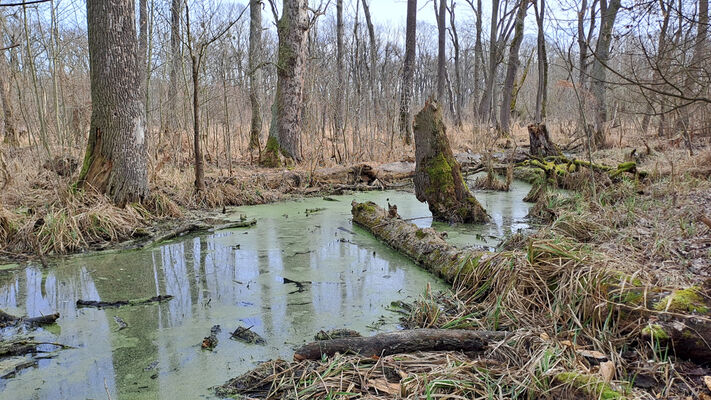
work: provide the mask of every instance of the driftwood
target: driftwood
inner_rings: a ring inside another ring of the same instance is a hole
[[[414,130],[415,136],[416,170],[414,178],[415,192],[417,199],[422,202],[427,202],[434,219],[449,222],[483,222],[489,220],[486,212],[469,190],[463,178],[460,166],[453,154],[446,133],[446,128],[443,122],[441,110],[435,101],[428,101],[423,109],[415,116]]]
[[[20,356],[30,354],[46,352],[50,352],[54,350],[46,351],[40,350],[38,346],[45,345],[51,345],[63,349],[70,349],[75,347],[53,342],[40,342],[29,339],[20,339],[22,340],[0,341],[0,357],[5,357]]]
[[[231,335],[231,339],[232,339],[244,342],[244,343],[253,344],[266,345],[266,340],[256,333],[251,330],[252,326],[246,328],[239,326]]]
[[[0,310],[0,327],[5,327],[7,326],[21,324],[21,323],[29,325],[50,325],[56,322],[56,320],[60,317],[60,313],[56,313],[35,317],[19,317],[12,315]]]
[[[401,353],[410,353],[418,351],[484,351],[490,342],[504,340],[506,332],[463,330],[431,329],[415,329],[378,334],[370,337],[352,337],[318,341],[304,345],[294,353],[295,361],[306,360],[319,360],[323,355],[332,356],[336,353],[352,353],[367,357],[377,357]]]
[[[211,326],[210,335],[204,338],[201,344],[201,348],[205,350],[213,350],[217,346],[218,342],[217,334],[221,331],[220,325]]]
[[[160,295],[149,298],[124,300],[109,302],[104,301],[84,300],[80,299],[76,301],[76,306],[80,308],[82,307],[103,308],[112,308],[124,306],[135,306],[149,304],[158,302],[158,303],[167,301],[172,299],[173,295]]]

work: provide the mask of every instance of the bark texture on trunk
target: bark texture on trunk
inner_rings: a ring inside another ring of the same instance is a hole
[[[520,65],[520,59],[519,52],[523,38],[525,18],[529,3],[528,0],[521,0],[518,7],[515,24],[515,28],[514,36],[511,43],[507,68],[503,91],[503,96],[500,115],[501,132],[508,133],[510,129],[511,115],[514,102],[511,101],[514,97],[514,84],[517,72]]]
[[[267,157],[279,156],[279,152],[297,162],[302,160],[300,148],[302,130],[301,126],[304,78],[304,61],[306,49],[307,32],[309,27],[309,19],[307,13],[308,0],[284,0],[282,14],[277,24],[278,41],[277,84],[275,99],[272,109],[272,119],[270,129],[270,135],[265,152]]]
[[[538,80],[536,99],[535,120],[536,123],[542,123],[546,116],[547,93],[548,81],[548,64],[544,28],[543,24],[545,20],[545,0],[540,0],[540,8],[536,8],[536,20],[538,29],[537,42],[537,58]]]
[[[444,104],[444,97],[446,73],[445,71],[446,63],[446,0],[439,0],[439,9],[437,13],[438,39],[438,53],[437,76],[437,100],[440,104]],[[437,6],[436,1],[434,6]]]
[[[412,126],[411,107],[413,88],[414,71],[416,44],[416,24],[417,0],[408,0],[407,7],[406,32],[405,53],[401,90],[400,105],[400,117],[399,121],[400,133],[407,145],[411,144],[413,135]]]
[[[345,87],[344,80],[344,54],[343,31],[343,0],[337,0],[336,4],[337,8],[336,40],[337,44],[336,49],[336,64],[337,82],[335,121],[336,136],[338,137],[343,136],[344,142],[344,147],[346,144],[345,135],[344,131],[345,127],[344,117],[345,113],[345,95],[343,92]]]
[[[168,130],[172,135],[178,129],[177,106],[178,73],[180,69],[181,63],[180,32],[180,17],[182,4],[182,0],[172,0],[170,12],[170,49],[171,53],[170,58],[170,67],[168,93],[168,111],[172,117],[167,119]]]
[[[249,150],[259,150],[261,159],[261,149],[260,138],[262,127],[261,106],[258,91],[262,84],[261,67],[260,69],[261,58],[260,60],[262,37],[262,18],[261,14],[262,8],[261,0],[250,0],[249,6],[250,10],[249,58],[249,95],[251,107],[251,120],[250,129]]]
[[[416,196],[419,201],[426,202],[435,219],[452,222],[483,222],[489,220],[486,212],[469,190],[463,179],[460,166],[454,157],[446,133],[446,128],[443,122],[441,109],[436,102],[428,101],[422,111],[417,114],[414,125],[416,158],[416,172],[414,180]]]
[[[19,146],[19,139],[15,128],[13,110],[12,104],[10,98],[10,72],[4,54],[0,54],[0,106],[2,106],[3,112],[3,121],[2,132],[4,135],[3,142],[11,146]]]
[[[541,123],[529,124],[527,128],[529,133],[530,153],[533,156],[544,157],[549,156],[558,155],[559,153],[551,139],[545,124]]]
[[[87,4],[87,12],[92,109],[90,134],[85,157],[78,184],[82,187],[92,187],[107,194],[119,205],[142,200],[148,193],[146,158],[145,122],[140,91],[134,0],[89,0]]]
[[[408,330],[382,333],[369,337],[352,337],[318,341],[307,344],[296,350],[294,357],[295,361],[306,360],[320,360],[324,354],[330,357],[337,353],[344,354],[348,353],[357,354],[364,357],[379,357],[388,355],[421,351],[483,351],[487,349],[489,343],[502,340],[506,337],[506,332],[465,330],[459,329],[414,329]]]
[[[481,122],[489,122],[491,117],[493,108],[492,103],[493,99],[494,85],[498,63],[498,48],[497,37],[499,0],[492,0],[492,17],[490,29],[490,32],[488,70],[485,83],[485,89],[479,105],[479,112],[478,112]]]
[[[606,144],[606,124],[607,120],[606,87],[606,69],[605,65],[609,62],[609,55],[614,25],[618,11],[621,6],[621,0],[610,0],[608,5],[608,0],[600,0],[601,20],[600,31],[595,50],[595,60],[593,64],[591,72],[592,76],[591,90],[596,102],[595,107],[595,121],[594,146],[597,148],[603,148]]]

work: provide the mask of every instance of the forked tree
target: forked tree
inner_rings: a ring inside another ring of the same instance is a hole
[[[147,153],[146,148],[145,125],[140,89],[140,69],[138,63],[138,39],[136,30],[135,5],[134,0],[87,0],[87,15],[92,111],[89,138],[83,166],[78,181],[78,186],[86,188],[90,187],[107,194],[117,205],[124,205],[128,202],[141,201],[149,193],[146,168]]]

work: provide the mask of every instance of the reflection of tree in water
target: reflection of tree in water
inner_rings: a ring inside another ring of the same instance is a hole
[[[165,245],[160,248],[161,258],[161,271],[163,274],[163,281],[165,286],[164,293],[173,295],[174,297],[171,301],[167,302],[168,312],[168,327],[178,327],[184,318],[190,318],[192,315],[192,299],[190,293],[190,285],[187,272],[184,241],[180,243]]]
[[[19,377],[2,385],[0,389],[7,398],[25,398],[27,391],[27,385],[36,385],[38,389],[33,392],[33,399],[54,399],[78,397],[101,397],[105,396],[104,380],[111,393],[117,393],[111,347],[106,345],[106,341],[110,336],[110,325],[104,311],[98,310],[76,310],[76,299],[100,299],[95,283],[86,267],[57,269],[44,275],[42,270],[31,265],[21,274],[16,274],[12,280],[0,288],[0,309],[9,310],[16,314],[34,317],[59,311],[61,331],[56,337],[50,336],[51,340],[76,347],[76,349],[60,352],[58,359],[41,361],[38,369],[25,370]],[[77,318],[85,318],[85,314],[93,314],[90,327],[82,323],[76,323]],[[62,376],[65,378],[44,385],[44,376]],[[48,334],[40,328],[35,334],[41,337]],[[94,361],[87,364],[86,359]],[[16,389],[18,396],[14,395]]]

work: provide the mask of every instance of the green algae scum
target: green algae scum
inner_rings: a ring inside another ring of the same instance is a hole
[[[220,231],[197,237],[185,237],[144,250],[109,252],[54,260],[49,268],[33,265],[0,267],[0,308],[14,315],[38,316],[55,312],[62,314],[57,324],[26,333],[36,340],[66,344],[74,348],[54,352],[50,345],[41,359],[28,368],[16,368],[28,359],[17,357],[0,360],[0,398],[5,399],[107,399],[143,399],[214,398],[211,388],[251,369],[258,362],[276,358],[291,359],[294,348],[311,340],[318,331],[345,327],[367,335],[398,328],[398,314],[386,310],[393,301],[418,299],[429,282],[433,290],[447,290],[446,285],[350,222],[350,200],[397,204],[399,214],[424,228],[433,224],[426,204],[418,202],[412,193],[385,191],[295,201],[230,210],[232,219],[244,215],[258,220],[254,227]],[[447,231],[449,242],[458,246],[482,246],[489,249],[509,234],[529,228],[526,219],[529,205],[521,201],[531,186],[515,181],[511,192],[480,192],[477,197],[492,218],[486,225],[460,225],[434,224],[435,229]],[[175,296],[166,302],[114,308],[76,308],[77,300],[113,301],[145,298],[164,294]],[[266,345],[230,340],[231,333],[241,326],[265,338]],[[214,350],[202,350],[201,343],[215,325],[220,325]],[[19,332],[6,328],[0,335],[3,339]]]

